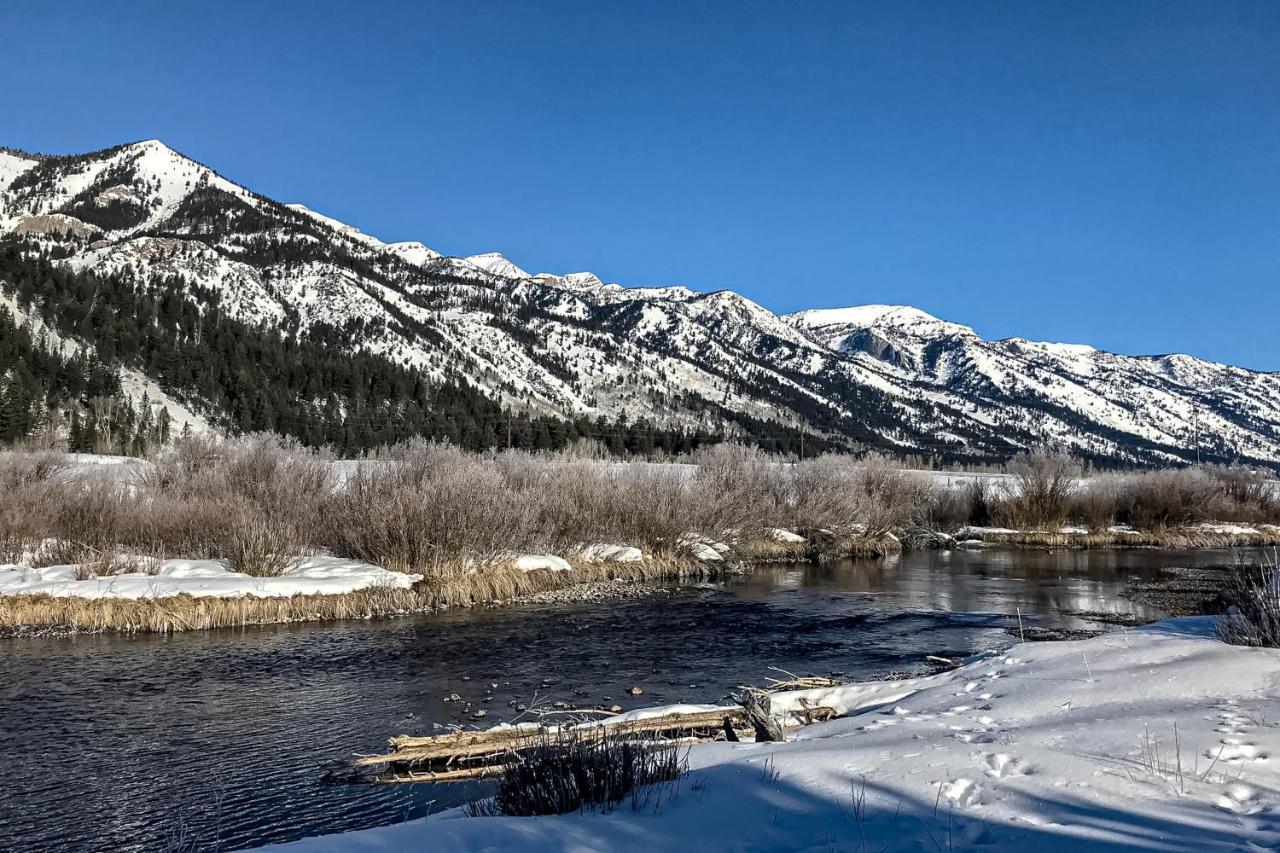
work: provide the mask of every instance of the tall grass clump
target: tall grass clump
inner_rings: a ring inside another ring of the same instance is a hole
[[[470,803],[466,811],[473,816],[536,816],[611,809],[629,796],[634,808],[642,808],[650,796],[661,793],[662,786],[674,785],[687,771],[687,758],[673,745],[616,736],[591,738],[568,734],[545,737],[538,745],[514,754],[503,767],[497,779],[497,793],[492,797]]]

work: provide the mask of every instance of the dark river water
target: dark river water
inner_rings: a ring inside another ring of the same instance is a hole
[[[282,626],[141,638],[107,636],[0,640],[0,851],[228,850],[410,819],[467,800],[467,786],[372,786],[324,782],[325,770],[356,752],[381,752],[389,735],[431,733],[433,724],[463,722],[478,708],[487,709],[486,725],[514,715],[509,703],[539,699],[633,707],[682,701],[718,702],[740,683],[762,683],[772,665],[801,674],[841,673],[858,680],[923,667],[926,654],[959,655],[1011,645],[1019,609],[1027,626],[1099,627],[1072,612],[1103,611],[1157,618],[1119,597],[1126,576],[1152,577],[1161,566],[1230,562],[1229,552],[1106,551],[1042,553],[1036,552],[915,552],[894,560],[858,560],[826,566],[766,566],[728,580],[623,602],[478,610],[384,621]]]

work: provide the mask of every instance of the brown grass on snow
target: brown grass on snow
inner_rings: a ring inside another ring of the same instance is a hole
[[[581,584],[614,581],[647,582],[708,575],[711,570],[688,559],[630,564],[576,564],[572,572],[521,571],[509,565],[497,565],[474,571],[454,571],[422,581],[410,589],[378,587],[342,594],[263,598],[246,596],[234,598],[193,597],[186,595],[149,599],[57,597],[45,595],[0,596],[0,626],[79,632],[146,632],[161,633],[279,623],[370,618],[437,611],[442,609],[512,602],[528,596]]]

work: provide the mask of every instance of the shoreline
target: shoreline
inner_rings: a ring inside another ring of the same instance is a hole
[[[282,624],[392,618],[482,606],[503,606],[568,592],[579,586],[621,584],[631,591],[639,585],[692,578],[711,578],[730,568],[679,557],[631,563],[577,563],[568,571],[523,571],[512,566],[491,567],[468,575],[425,579],[408,588],[375,587],[340,593],[269,597],[243,596],[231,598],[182,594],[156,598],[92,598],[46,595],[0,595],[0,639],[29,636],[62,636],[109,633],[132,635],[147,633],[169,634],[178,632]]]
[[[1225,523],[1142,531],[1119,527],[1105,531],[1089,531],[1076,529],[1050,530],[1011,530],[1000,528],[964,528],[954,536],[955,547],[980,547],[992,545],[1018,549],[1057,549],[1074,550],[1163,548],[1173,550],[1188,550],[1214,548],[1280,547],[1280,525],[1240,525]]]

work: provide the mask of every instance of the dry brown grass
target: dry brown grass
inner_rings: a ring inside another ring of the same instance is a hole
[[[1257,547],[1280,545],[1280,528],[1264,527],[1252,533],[1220,533],[1199,528],[1170,528],[1148,531],[1115,531],[1076,533],[1033,530],[1008,532],[994,531],[980,531],[969,534],[969,538],[1003,546],[1031,548],[1146,548],[1185,549]]]

